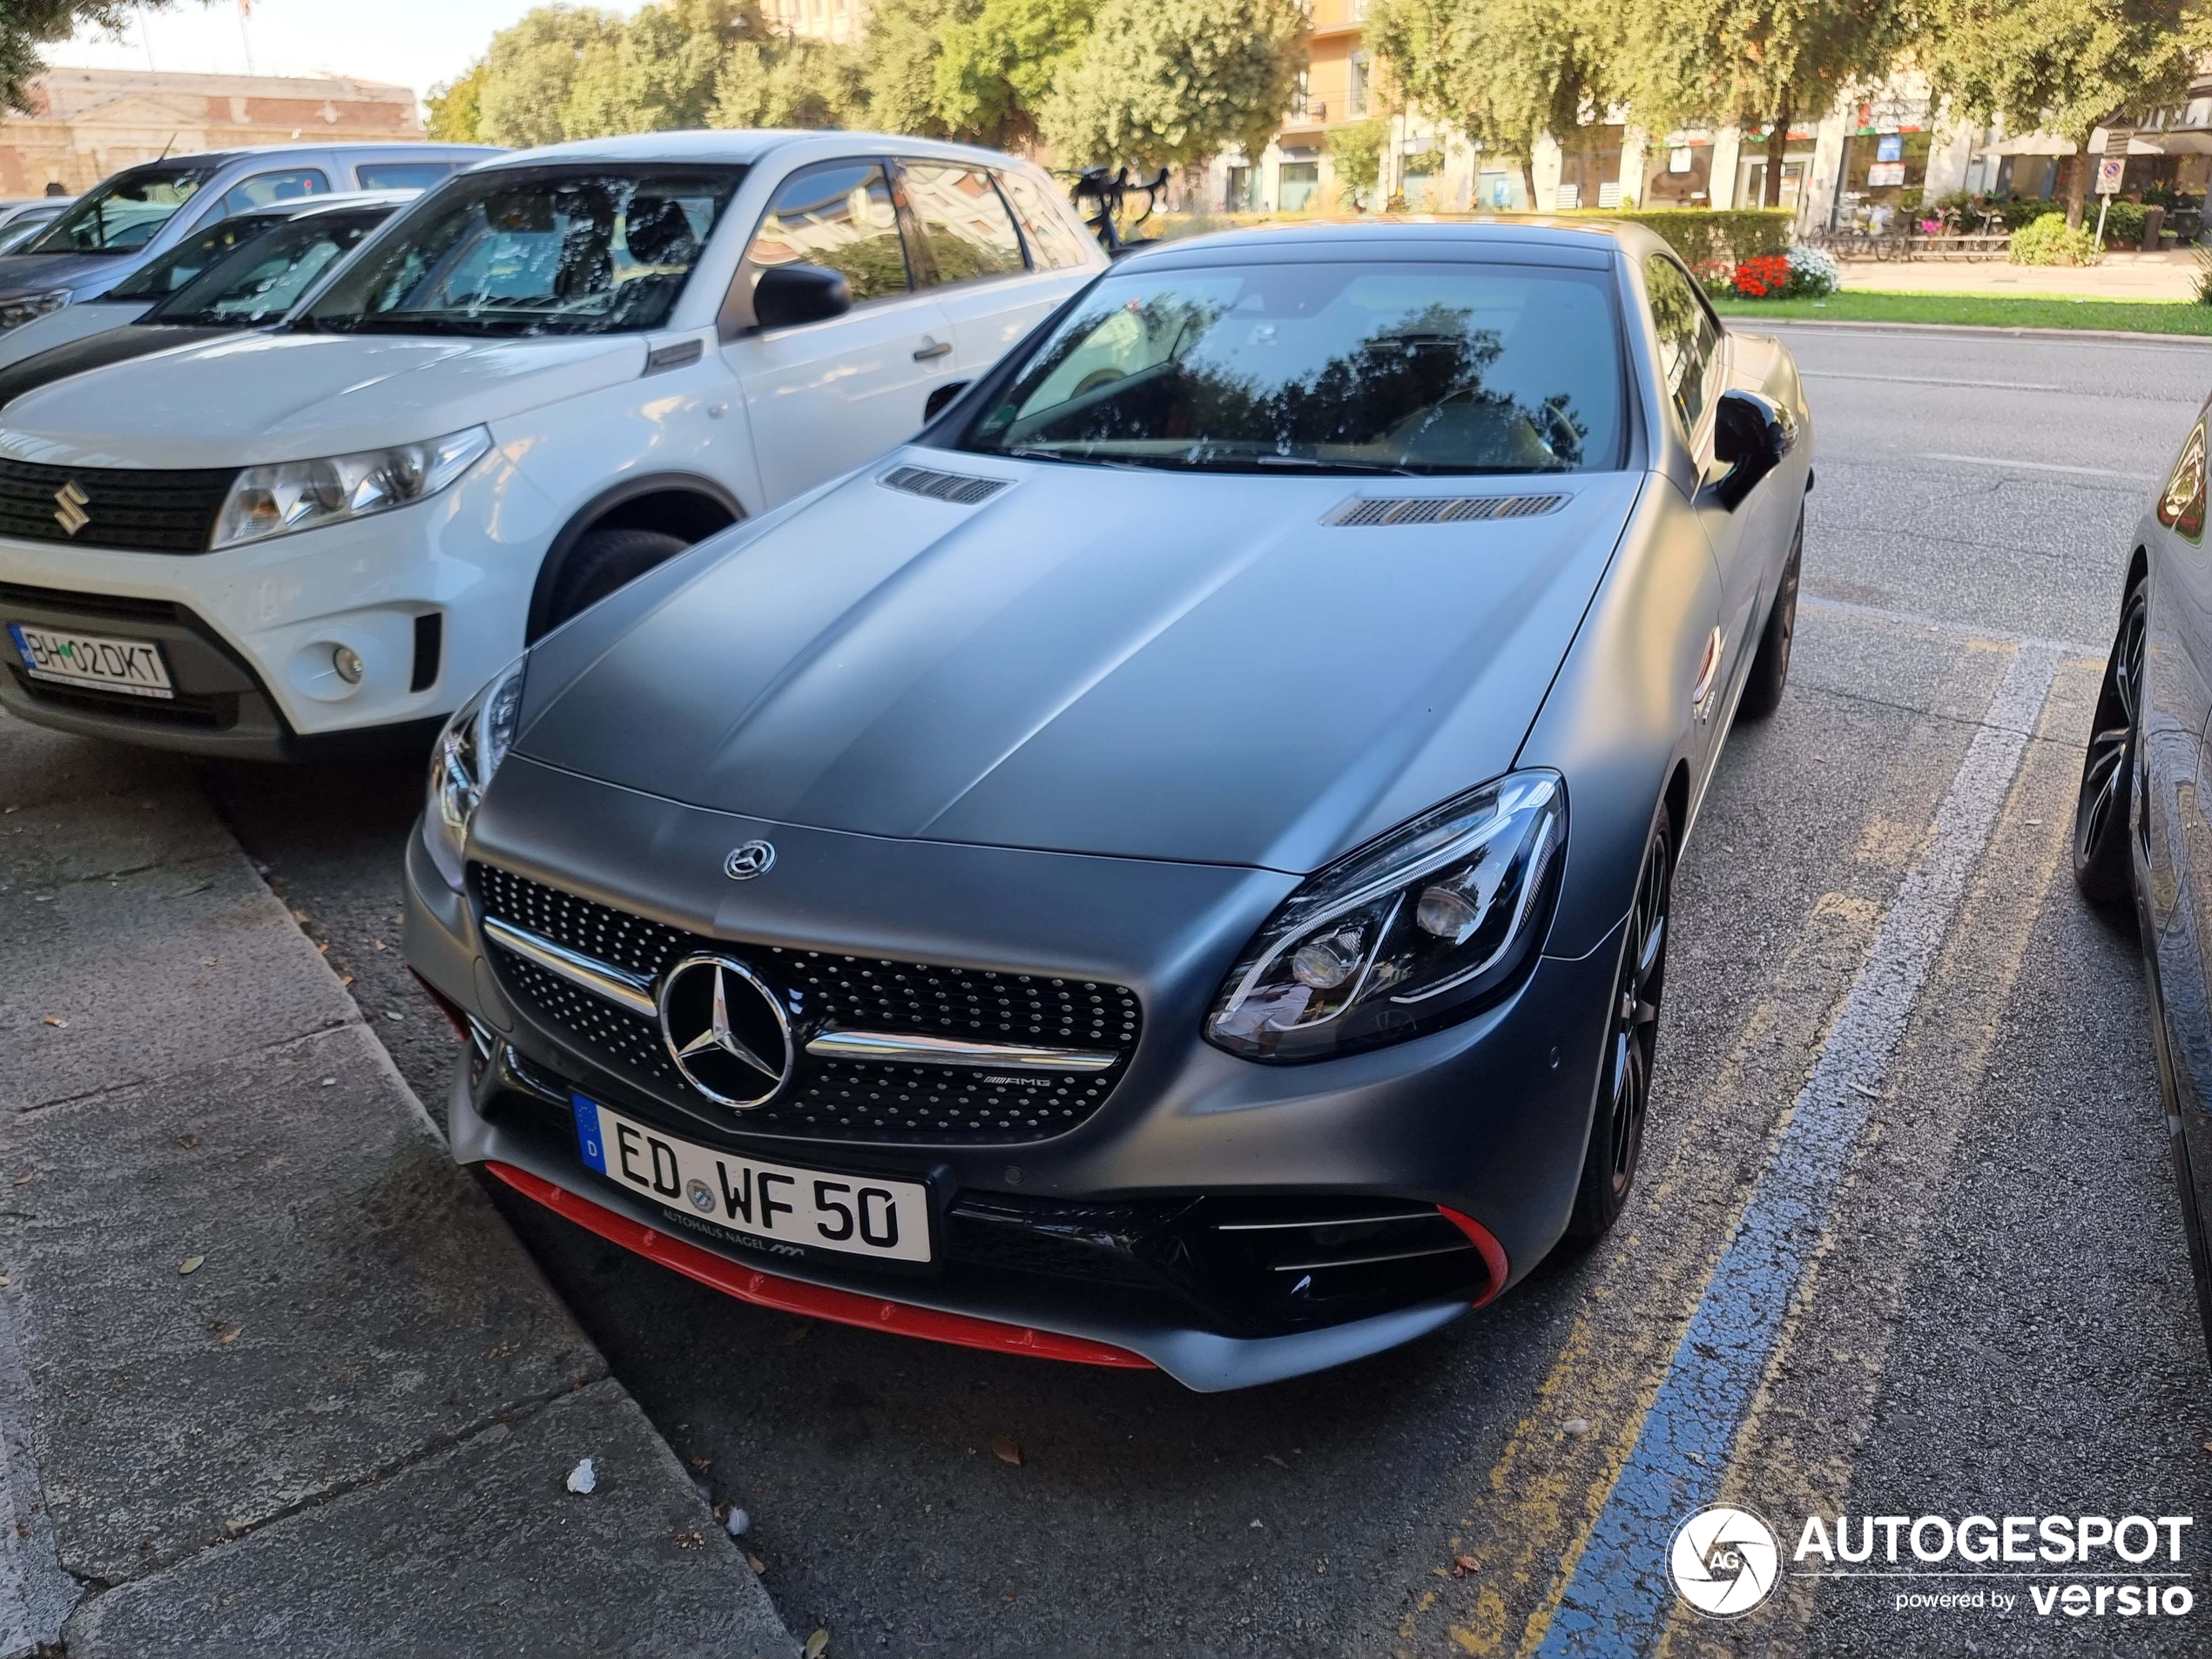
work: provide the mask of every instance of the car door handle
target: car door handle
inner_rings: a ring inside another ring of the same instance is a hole
[[[912,353],[913,360],[918,362],[930,361],[949,354],[954,347],[948,342],[930,342]]]

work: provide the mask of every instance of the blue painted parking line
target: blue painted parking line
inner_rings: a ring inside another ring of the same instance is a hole
[[[1865,1130],[1869,1110],[1992,832],[2059,664],[2055,652],[2027,649],[2017,651],[1937,813],[1929,845],[1902,881],[1754,1191],[1674,1354],[1629,1455],[1545,1625],[1538,1653],[1549,1658],[1644,1654],[1653,1644],[1672,1610],[1666,1554],[1676,1527],[1720,1493],[1737,1432],[1768,1366],[1798,1283],[1822,1240],[1835,1196]]]

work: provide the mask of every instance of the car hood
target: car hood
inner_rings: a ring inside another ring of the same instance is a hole
[[[113,365],[33,392],[7,408],[0,448],[19,459],[64,465],[161,468],[222,467],[308,458],[428,438],[505,417],[635,377],[644,368],[646,344],[637,336],[488,341],[278,332],[235,334],[192,348]]]
[[[0,255],[0,295],[34,293],[64,288],[102,293],[137,270],[145,260],[134,253],[55,253]]]
[[[1640,474],[1446,481],[1171,474],[958,458],[910,448],[686,560],[648,593],[586,615],[538,648],[516,750],[549,765],[691,804],[786,823],[876,835],[1307,871],[1424,808],[1508,769],[1589,602],[1643,481]],[[1557,510],[1502,521],[1350,527],[1326,523],[1350,497],[1459,495],[1564,496]],[[878,482],[901,462],[1009,481],[974,508],[921,498]]]
[[[70,306],[0,334],[0,368],[130,323],[151,307],[152,301],[111,301],[104,300]]]

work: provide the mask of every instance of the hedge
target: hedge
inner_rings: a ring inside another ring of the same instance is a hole
[[[1721,210],[1691,208],[1640,210],[1582,210],[1534,218],[1583,218],[1623,221],[1643,226],[1663,238],[1693,270],[1700,270],[1715,262],[1724,262],[1731,267],[1762,255],[1785,255],[1793,239],[1794,211],[1787,209],[1740,209]]]

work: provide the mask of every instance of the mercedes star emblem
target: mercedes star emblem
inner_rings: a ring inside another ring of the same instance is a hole
[[[729,957],[704,953],[680,961],[664,978],[658,995],[659,1020],[667,1049],[681,1075],[709,1100],[739,1111],[760,1106],[778,1094],[792,1074],[798,1050],[786,1012],[774,993],[746,966]]]
[[[53,496],[58,509],[52,516],[68,535],[72,536],[90,521],[90,514],[84,510],[89,504],[89,497],[74,479],[66,482]]]
[[[731,879],[741,880],[752,879],[767,872],[774,863],[776,853],[772,845],[764,840],[754,840],[745,842],[732,851],[725,860],[725,873]]]

